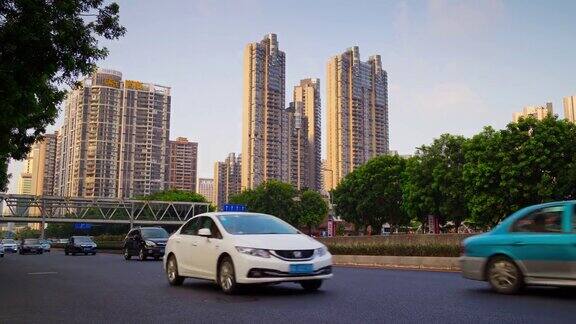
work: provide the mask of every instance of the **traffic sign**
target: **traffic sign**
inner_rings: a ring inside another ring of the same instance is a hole
[[[243,204],[225,204],[221,207],[221,211],[230,211],[243,212],[247,211],[247,206]]]

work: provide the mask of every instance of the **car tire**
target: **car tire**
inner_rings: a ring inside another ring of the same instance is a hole
[[[139,261],[146,261],[147,257],[143,248],[142,247],[139,251]]]
[[[129,252],[128,248],[124,248],[124,259],[126,260],[130,260],[131,258],[131,256]]]
[[[521,290],[524,286],[524,278],[522,272],[514,262],[510,258],[503,256],[498,256],[491,259],[488,263],[486,271],[486,277],[492,289],[496,292],[503,294],[514,294]]]
[[[226,294],[235,294],[238,290],[238,285],[236,281],[235,274],[234,265],[232,259],[229,257],[225,257],[220,263],[218,271],[218,283],[222,290]]]
[[[323,281],[321,280],[307,280],[305,281],[301,281],[300,284],[304,290],[309,291],[317,291],[322,285]]]
[[[182,285],[185,278],[179,275],[178,271],[178,267],[176,257],[172,255],[168,259],[166,265],[166,272],[169,284],[172,286],[178,286]]]
[[[94,256],[96,255],[96,252],[94,252],[92,253],[90,254]]]
[[[69,254],[69,252],[67,251],[65,251],[65,255],[68,256]]]

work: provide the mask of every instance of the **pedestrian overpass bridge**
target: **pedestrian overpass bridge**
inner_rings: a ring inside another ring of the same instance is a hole
[[[154,225],[180,225],[192,217],[210,211],[210,203],[161,201],[126,199],[102,198],[44,196],[5,194],[0,193],[0,223],[8,222],[21,223],[41,223],[43,229],[46,223],[82,223],[105,224]]]

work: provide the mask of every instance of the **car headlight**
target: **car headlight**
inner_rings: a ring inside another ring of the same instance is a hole
[[[147,240],[146,242],[145,240],[145,243],[147,247],[155,247],[156,245],[156,243]]]
[[[327,254],[328,253],[328,249],[324,246],[323,247],[315,249],[315,252],[314,252],[317,257],[321,257]]]
[[[240,247],[236,247],[236,248],[238,252],[250,255],[255,256],[266,258],[270,258],[270,254],[268,250],[254,248]]]

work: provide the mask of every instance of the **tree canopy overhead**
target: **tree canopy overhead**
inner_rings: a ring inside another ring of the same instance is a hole
[[[97,61],[107,56],[107,49],[99,46],[99,39],[116,39],[124,35],[126,29],[119,24],[119,7],[115,2],[105,5],[103,0],[62,0],[58,1],[24,0],[5,0],[0,2],[0,110],[2,114],[0,121],[0,191],[5,191],[8,182],[7,165],[9,159],[22,160],[30,149],[31,145],[44,134],[48,125],[53,124],[58,113],[58,105],[63,101],[66,91],[61,89],[66,85],[73,85],[81,75],[87,75],[95,69]]]

